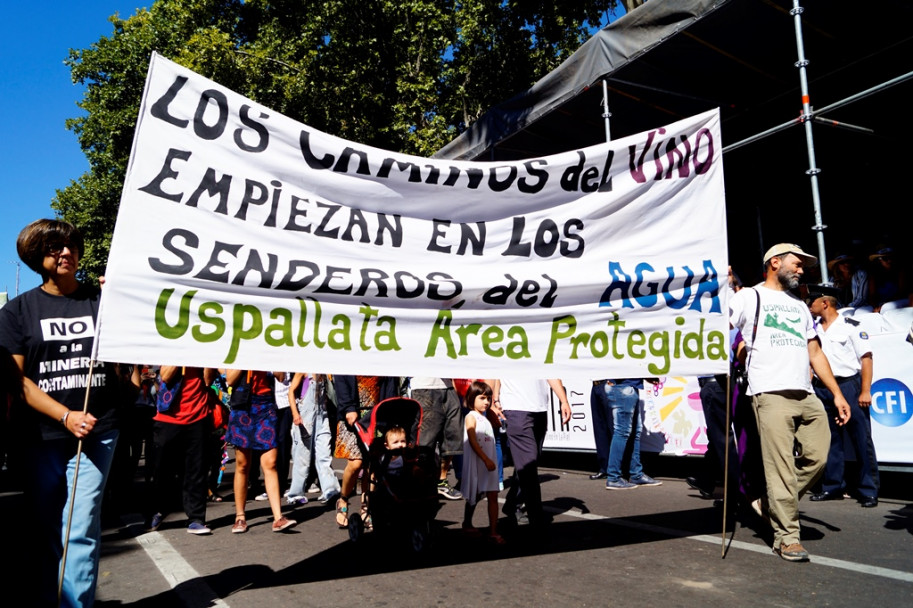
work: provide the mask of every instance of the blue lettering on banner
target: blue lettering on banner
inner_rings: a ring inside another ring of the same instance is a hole
[[[678,310],[686,308],[700,312],[721,313],[721,305],[719,295],[720,289],[717,272],[711,260],[702,260],[702,270],[697,273],[686,265],[677,270],[674,266],[667,266],[664,272],[655,270],[653,266],[644,261],[635,266],[633,274],[625,271],[618,261],[608,261],[608,273],[611,280],[600,298],[599,306],[614,308],[651,308],[657,305],[661,295],[666,306]],[[702,305],[707,301],[707,311]]]
[[[874,420],[883,426],[892,427],[903,426],[913,415],[913,394],[903,382],[892,378],[884,378],[873,383],[871,391],[872,396],[871,413]]]

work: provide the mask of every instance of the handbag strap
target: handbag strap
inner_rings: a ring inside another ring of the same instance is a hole
[[[760,307],[760,297],[759,293],[756,289],[750,288],[756,294],[756,309],[754,321],[752,329],[751,346],[746,362],[745,369],[745,374],[747,376],[756,338],[759,321]]]
[[[247,386],[249,391],[250,390],[251,384],[251,377],[252,371],[247,369],[246,374],[246,375],[243,382],[237,386]]]

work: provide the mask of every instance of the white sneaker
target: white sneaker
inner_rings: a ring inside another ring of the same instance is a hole
[[[265,492],[258,495],[254,498],[254,500],[259,501],[267,501],[269,496]]]
[[[289,495],[286,497],[288,505],[299,504],[301,505],[309,503],[307,497],[302,495]]]

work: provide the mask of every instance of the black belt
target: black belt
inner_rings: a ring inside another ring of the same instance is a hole
[[[701,388],[710,383],[717,383],[720,387],[725,387],[726,383],[726,374],[720,374],[720,375],[698,378],[698,383]]]
[[[838,384],[855,379],[861,374],[857,373],[853,375],[846,377],[835,376],[835,379]],[[816,375],[813,379],[813,386],[821,388],[826,388],[826,386]]]

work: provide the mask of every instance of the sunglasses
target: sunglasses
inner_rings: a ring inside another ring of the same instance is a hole
[[[71,243],[67,242],[53,242],[48,244],[46,250],[46,254],[50,256],[57,256],[62,252],[64,248],[74,251],[74,247]]]

